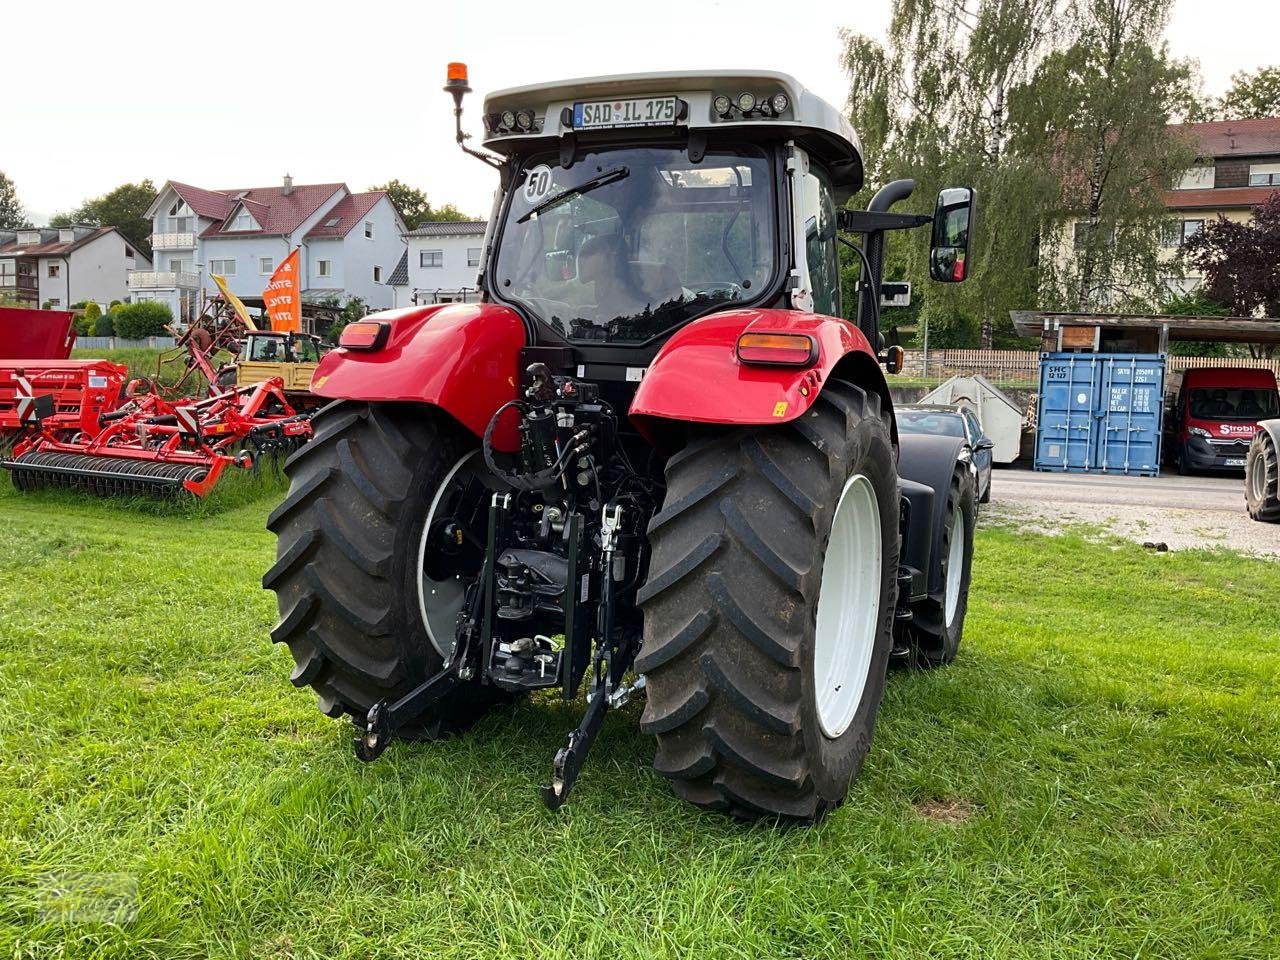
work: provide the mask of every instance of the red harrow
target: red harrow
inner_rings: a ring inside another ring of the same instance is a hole
[[[17,441],[12,459],[0,461],[0,465],[11,472],[15,486],[24,491],[50,487],[78,489],[101,495],[171,495],[184,490],[200,498],[207,495],[227,466],[253,467],[262,456],[282,456],[302,445],[310,437],[310,414],[297,412],[284,395],[282,380],[273,378],[257,384],[220,393],[201,400],[167,400],[152,392],[131,397],[120,408],[98,415],[98,430],[69,436],[45,417],[38,432]]]

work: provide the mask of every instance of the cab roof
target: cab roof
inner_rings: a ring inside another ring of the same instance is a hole
[[[573,106],[581,102],[673,95],[688,105],[686,114],[674,124],[677,130],[701,130],[708,133],[736,131],[745,139],[782,136],[795,139],[829,167],[838,195],[843,199],[861,188],[864,177],[859,137],[843,113],[807,89],[792,76],[774,71],[705,70],[699,71],[644,73],[573,79],[508,88],[490,93],[484,100],[486,127],[484,146],[505,155],[523,153],[569,134],[587,140],[616,138],[620,130],[575,130],[572,125]],[[783,92],[789,104],[779,116],[765,116],[758,113],[744,117],[735,109],[731,117],[722,117],[712,106],[721,94],[734,102],[741,93],[752,93],[758,103]],[[506,111],[531,111],[534,117],[533,129],[526,131],[497,130],[495,120]],[[624,128],[624,132],[635,133],[637,128]]]

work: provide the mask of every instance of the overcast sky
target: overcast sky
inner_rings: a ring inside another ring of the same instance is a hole
[[[451,101],[441,90],[446,61],[468,62],[473,88],[467,127],[478,133],[481,95],[501,87],[566,77],[666,69],[765,68],[786,71],[836,105],[845,102],[848,84],[839,63],[839,27],[882,36],[890,0],[791,3],[760,0],[646,0],[642,3],[569,0],[491,0],[282,4],[269,1],[139,6],[100,0],[66,0],[57,4],[5,4],[5,33],[40,40],[5,44],[5,121],[0,130],[0,169],[17,182],[20,198],[36,222],[127,181],[175,179],[211,188],[264,186],[290,172],[298,183],[344,181],[355,191],[394,177],[425,189],[433,203],[453,203],[472,215],[487,215],[496,177],[477,161],[461,155],[452,142]],[[1168,38],[1174,54],[1199,59],[1207,93],[1221,93],[1232,72],[1277,62],[1272,4],[1254,0],[1178,0]]]

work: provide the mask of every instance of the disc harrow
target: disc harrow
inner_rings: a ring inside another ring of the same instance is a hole
[[[134,396],[118,409],[98,416],[99,429],[90,436],[83,434],[73,437],[47,429],[16,444],[13,457],[0,462],[19,490],[28,491],[53,487],[77,490],[100,496],[207,496],[227,467],[254,468],[262,458],[281,458],[304,443],[310,436],[309,414],[296,411],[286,398],[279,377],[255,385],[219,393],[202,400],[167,400],[153,393]]]

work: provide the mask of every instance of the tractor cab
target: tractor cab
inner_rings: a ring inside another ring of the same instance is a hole
[[[484,107],[485,146],[508,159],[509,182],[497,215],[485,280],[496,301],[511,303],[532,319],[539,344],[626,347],[652,356],[665,335],[701,316],[730,307],[791,307],[840,316],[836,211],[863,183],[858,137],[844,118],[783,73],[694,73],[601,79],[503,91],[489,96]]]
[[[235,365],[235,385],[241,387],[256,384],[277,376],[283,381],[286,392],[306,408],[314,405],[309,394],[312,377],[320,360],[328,348],[318,337],[308,334],[280,331],[255,330],[247,332],[242,342]]]
[[[238,358],[242,362],[290,363],[318,363],[325,348],[319,338],[309,334],[291,333],[280,331],[256,330],[248,333],[242,342]]]

